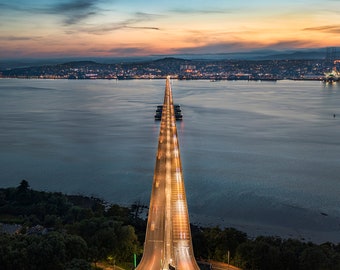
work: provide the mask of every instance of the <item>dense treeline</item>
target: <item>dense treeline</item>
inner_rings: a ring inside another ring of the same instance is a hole
[[[50,193],[31,190],[27,181],[23,180],[17,188],[0,189],[0,222],[22,224],[20,232],[12,235],[6,234],[0,234],[0,269],[23,270],[30,269],[34,270],[45,269],[55,270],[64,269],[91,269],[91,263],[109,258],[116,263],[131,261],[134,253],[140,253],[140,246],[134,228],[134,224],[139,229],[138,222],[134,222],[137,217],[135,205],[129,208],[112,205],[105,208],[105,204],[99,199],[80,196],[67,196],[60,193]]]
[[[308,243],[293,239],[282,239],[278,237],[265,237],[261,236],[254,239],[249,239],[245,233],[229,228],[221,229],[217,227],[213,228],[192,228],[193,243],[195,250],[195,255],[202,258],[220,261],[227,262],[228,251],[230,255],[230,263],[243,269],[262,270],[333,270],[340,269],[340,244],[336,245],[331,243],[326,243],[319,245],[310,242]]]
[[[130,261],[130,268],[134,252],[140,258],[142,254],[142,245],[145,237],[146,221],[140,217],[146,207],[137,202],[129,207],[123,207],[116,205],[106,205],[99,199],[80,196],[67,196],[60,193],[50,193],[31,190],[27,181],[23,180],[17,188],[0,189],[0,222],[4,223],[21,224],[21,230],[15,234],[0,234],[0,270],[61,269],[73,270],[77,269],[91,270],[96,262],[105,260],[117,264]],[[192,226],[192,236],[196,257],[202,260],[213,260],[227,262],[229,253],[230,263],[244,269],[311,270],[324,269],[331,270],[340,269],[340,244],[325,243],[321,245],[290,239],[283,239],[276,237],[258,237],[254,239],[249,239],[246,234],[232,228],[205,228]]]

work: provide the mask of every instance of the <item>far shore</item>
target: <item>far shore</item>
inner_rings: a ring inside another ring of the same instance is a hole
[[[327,83],[335,83],[338,81],[327,81],[323,78],[320,77],[316,78],[251,78],[247,79],[241,78],[219,78],[217,79],[213,77],[180,77],[176,76],[170,77],[175,80],[198,80],[214,82],[225,81],[256,81],[273,82],[286,80],[295,81],[317,81]],[[167,76],[151,77],[144,76],[138,77],[126,77],[122,78],[110,77],[94,77],[96,78],[91,77],[85,78],[69,78],[53,76],[43,77],[36,76],[24,77],[20,76],[16,77],[8,77],[0,76],[0,79],[12,79],[35,80],[113,80],[117,81],[134,80],[165,80]]]

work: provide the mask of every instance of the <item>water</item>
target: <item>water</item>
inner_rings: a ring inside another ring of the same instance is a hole
[[[251,235],[272,234],[287,237],[297,237],[318,242],[327,241],[340,242],[340,85],[325,85],[319,82],[291,81],[266,82],[228,81],[215,82],[203,81],[173,81],[173,94],[175,103],[181,104],[185,120],[177,124],[183,169],[191,221],[204,225],[232,226],[245,231]],[[97,196],[111,202],[127,205],[139,200],[149,204],[159,129],[159,123],[153,120],[155,107],[163,101],[165,80],[144,80],[118,81],[27,80],[1,79],[0,87],[0,187],[18,186],[22,179],[28,180],[31,187],[35,189]]]

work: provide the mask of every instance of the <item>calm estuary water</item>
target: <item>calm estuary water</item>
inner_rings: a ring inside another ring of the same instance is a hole
[[[264,234],[303,238],[307,240],[340,242],[340,85],[325,85],[319,82],[286,81],[270,82],[226,81],[217,82],[201,81],[173,81],[173,94],[175,103],[181,103],[184,116],[183,121],[177,124],[183,169],[191,221],[197,224],[209,225],[232,226],[245,231],[251,235]],[[17,186],[23,178],[35,189],[97,196],[111,202],[128,205],[138,200],[149,204],[159,129],[159,123],[153,120],[155,107],[163,101],[165,80],[96,81],[50,80],[28,80],[0,79],[0,187]]]

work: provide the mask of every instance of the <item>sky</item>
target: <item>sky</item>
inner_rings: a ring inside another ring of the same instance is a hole
[[[0,58],[51,57],[116,57],[185,54],[203,54],[241,52],[264,49],[280,50],[306,48],[340,47],[340,0],[250,0],[246,1],[228,0],[109,0],[0,0]]]

